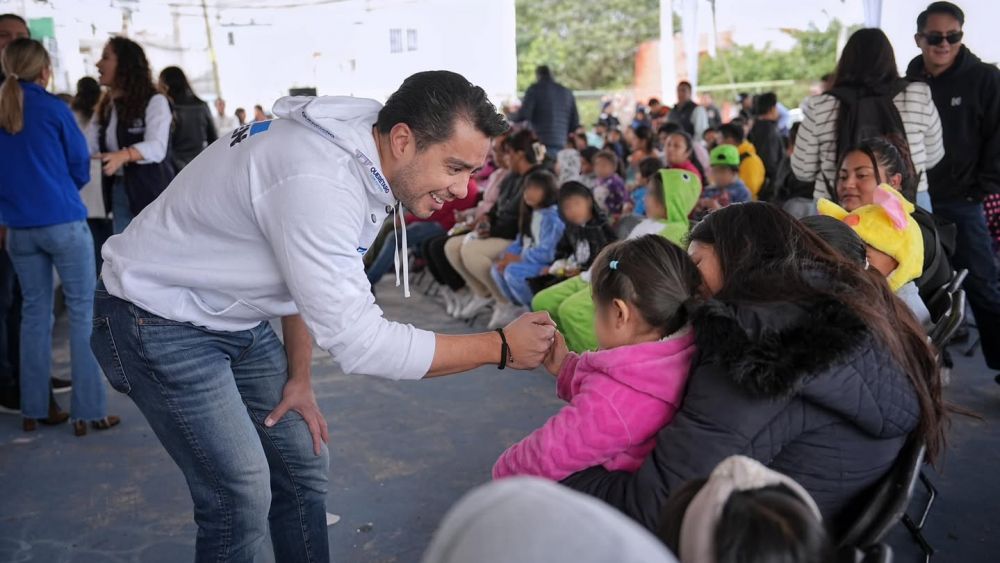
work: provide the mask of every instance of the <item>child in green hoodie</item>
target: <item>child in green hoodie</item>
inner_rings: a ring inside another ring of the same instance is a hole
[[[628,238],[636,238],[649,234],[657,234],[679,245],[683,245],[690,228],[689,216],[698,201],[702,191],[701,183],[697,176],[683,169],[663,169],[652,177],[645,201],[647,218],[630,232]],[[589,271],[541,291],[532,299],[532,310],[537,311],[543,310],[548,311],[565,337],[569,349],[577,353],[598,348],[593,326],[594,309],[589,282]]]

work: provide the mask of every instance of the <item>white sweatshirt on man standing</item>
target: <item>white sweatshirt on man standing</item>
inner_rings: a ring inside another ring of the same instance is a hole
[[[397,203],[381,169],[372,131],[381,104],[372,100],[344,97],[284,97],[273,106],[277,120],[248,124],[219,139],[182,170],[164,193],[138,216],[123,234],[110,238],[104,248],[102,277],[108,292],[164,318],[222,331],[245,331],[269,319],[300,313],[317,344],[330,353],[345,372],[401,379],[420,379],[429,370],[435,350],[435,334],[384,319],[372,295],[361,258]]]

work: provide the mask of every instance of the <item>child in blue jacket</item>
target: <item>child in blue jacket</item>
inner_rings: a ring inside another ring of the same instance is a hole
[[[526,279],[540,275],[555,259],[556,247],[566,227],[560,216],[557,203],[558,196],[557,181],[554,175],[547,171],[540,170],[532,173],[525,179],[517,238],[497,260],[490,271],[501,292],[513,305],[497,305],[509,309],[496,320],[511,320],[526,310],[531,301],[533,294]]]

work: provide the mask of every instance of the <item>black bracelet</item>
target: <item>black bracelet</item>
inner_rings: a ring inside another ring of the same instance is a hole
[[[505,369],[509,353],[509,346],[506,339],[504,332],[502,328],[497,328],[496,331],[500,336],[502,341],[501,348],[501,357],[500,361],[498,365],[498,369],[501,370]]]

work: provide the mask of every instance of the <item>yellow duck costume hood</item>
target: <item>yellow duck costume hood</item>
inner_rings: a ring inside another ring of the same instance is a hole
[[[818,212],[842,221],[852,228],[868,245],[892,257],[898,264],[897,268],[890,273],[887,280],[893,292],[897,291],[905,284],[919,277],[923,271],[923,260],[924,254],[922,234],[918,225],[911,215],[915,207],[897,191],[887,184],[881,184],[874,193],[874,202],[859,208],[850,213],[835,203],[826,199],[820,199],[817,204]]]

